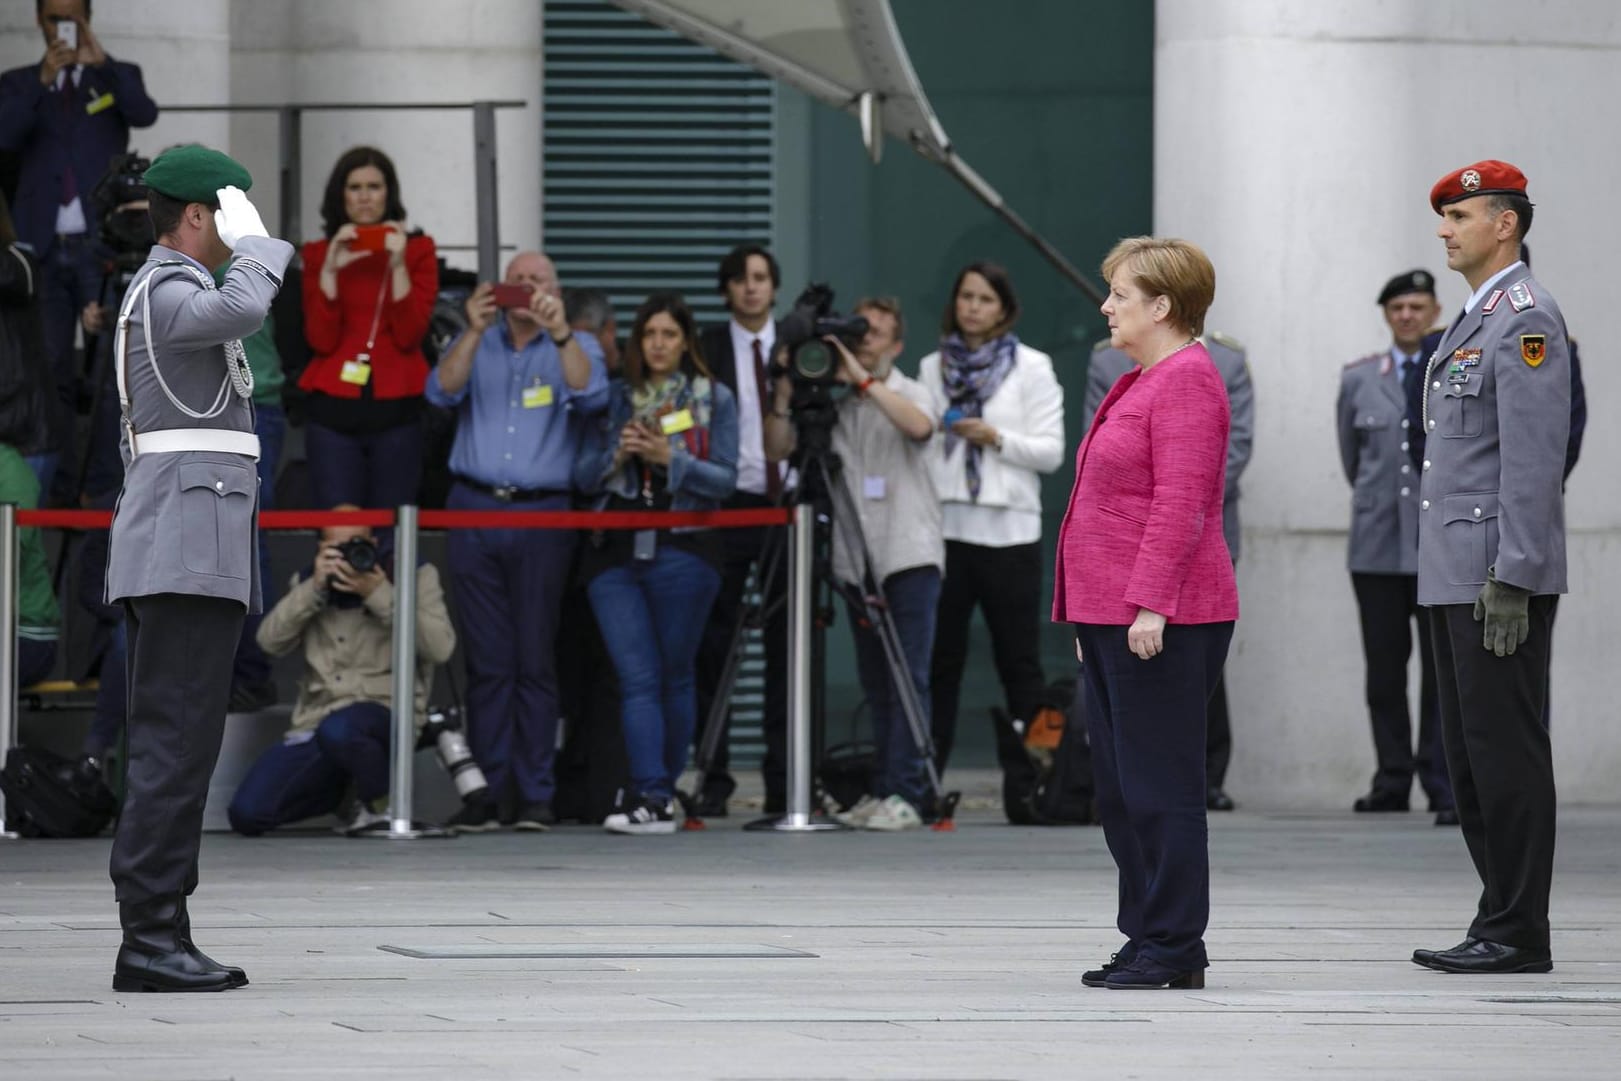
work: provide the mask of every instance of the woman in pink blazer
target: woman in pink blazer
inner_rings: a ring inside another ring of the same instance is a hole
[[[1118,927],[1129,941],[1102,968],[1084,973],[1083,984],[1121,989],[1203,987],[1209,886],[1205,761],[1206,703],[1221,673],[1238,611],[1233,569],[1221,528],[1229,410],[1222,379],[1198,337],[1214,293],[1214,269],[1200,248],[1181,240],[1140,237],[1120,241],[1102,264],[1110,293],[1103,306],[1114,345],[1138,363],[1110,389],[1077,453],[1075,483],[1057,543],[1053,619],[1075,624],[1101,823],[1120,876]]]

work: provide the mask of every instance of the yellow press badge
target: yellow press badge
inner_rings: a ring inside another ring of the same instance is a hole
[[[554,401],[553,388],[547,384],[540,384],[524,388],[522,392],[522,404],[525,409],[530,409],[551,406]]]
[[[364,386],[370,381],[371,367],[368,362],[357,359],[344,361],[341,369],[340,378],[343,382],[358,386]]]
[[[660,416],[659,421],[662,432],[666,435],[672,435],[687,431],[694,427],[694,420],[690,409],[683,409]]]
[[[85,110],[88,115],[95,115],[113,106],[115,99],[113,93],[107,92],[89,101],[86,105]]]

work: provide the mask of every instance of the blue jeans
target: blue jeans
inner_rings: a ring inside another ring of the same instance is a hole
[[[286,414],[280,404],[255,405],[255,431],[260,443],[260,457],[257,463],[261,511],[275,509],[274,484],[286,432]],[[271,678],[271,662],[257,643],[256,634],[263,617],[263,612],[246,615],[233,669],[233,686],[252,686],[267,683]],[[271,579],[269,548],[262,533],[258,543],[259,569],[265,611],[273,606],[280,592]]]
[[[391,509],[404,504],[416,504],[422,469],[423,435],[420,422],[413,422],[367,434],[347,434],[312,422],[305,425],[306,454],[313,501],[319,510],[346,503],[369,509]]]
[[[696,723],[695,665],[706,619],[721,584],[718,570],[700,557],[674,547],[661,535],[654,560],[629,562],[601,572],[589,583],[588,592],[604,642],[620,679],[621,713],[633,789],[642,796],[663,800],[671,798],[686,760]]]
[[[919,809],[931,798],[922,752],[902,710],[900,697],[890,675],[883,647],[876,630],[865,623],[865,611],[851,605],[850,617],[860,681],[871,713],[876,755],[872,794],[880,798],[898,794]],[[941,580],[940,569],[930,566],[901,570],[884,579],[882,589],[920,709],[921,722],[926,732],[930,725],[930,665]]]
[[[281,743],[263,753],[241,783],[227,811],[233,829],[250,837],[289,823],[335,811],[351,781],[358,799],[369,802],[388,794],[391,717],[388,705],[363,701],[340,709],[320,721],[313,738],[295,743]]]
[[[464,529],[450,532],[447,547],[459,640],[467,671],[468,742],[488,782],[492,800],[500,801],[514,791],[521,804],[550,804],[555,788],[554,765],[560,710],[554,650],[560,611],[571,572],[576,540],[575,532],[550,529]],[[448,510],[568,510],[568,497],[561,495],[534,502],[504,503],[487,494],[456,483],[447,497]]]

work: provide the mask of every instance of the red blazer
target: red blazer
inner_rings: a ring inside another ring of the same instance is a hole
[[[1056,546],[1054,621],[1128,626],[1142,607],[1162,614],[1174,625],[1236,621],[1238,602],[1232,562],[1221,531],[1224,478],[1230,419],[1228,400],[1220,374],[1203,345],[1195,343],[1145,371],[1137,367],[1121,377],[1109,391],[1077,453],[1075,482]]]
[[[343,398],[360,399],[361,386],[340,379],[342,364],[365,350],[381,292],[383,300],[376,338],[371,354],[373,396],[378,400],[422,396],[429,368],[421,349],[439,287],[435,243],[428,235],[409,236],[404,256],[412,290],[398,303],[384,289],[388,258],[377,252],[339,271],[337,301],[328,300],[319,287],[320,268],[324,265],[329,241],[322,239],[303,245],[303,299],[305,335],[314,357],[299,379],[300,388]]]

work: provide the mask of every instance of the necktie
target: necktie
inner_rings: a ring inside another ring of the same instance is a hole
[[[762,342],[756,336],[751,342],[754,373],[758,395],[762,432],[771,407],[771,397],[764,360]],[[767,460],[765,464],[768,496],[774,504],[780,502],[782,483],[778,465]]]
[[[79,196],[78,186],[71,161],[65,164],[61,175],[59,199],[60,205],[67,206],[74,202]],[[63,106],[71,122],[76,103],[76,90],[72,74],[69,72],[64,75],[59,92]]]
[[[1403,358],[1401,369],[1401,380],[1405,398],[1409,401],[1413,400],[1418,390],[1417,383],[1423,376],[1423,371],[1419,362],[1419,354]]]

